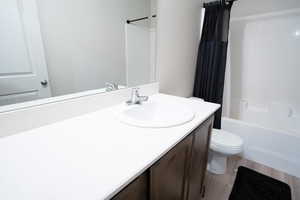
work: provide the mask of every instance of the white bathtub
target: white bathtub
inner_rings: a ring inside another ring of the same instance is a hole
[[[245,147],[242,156],[247,159],[252,160],[295,176],[300,177],[300,135],[293,132],[274,130],[266,128],[253,124],[238,120],[231,119],[227,118],[222,118],[222,128],[227,131],[231,132],[242,137],[245,143]]]

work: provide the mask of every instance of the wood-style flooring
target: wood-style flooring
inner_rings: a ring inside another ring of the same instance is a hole
[[[205,182],[206,188],[206,192],[205,197],[201,200],[228,200],[231,191],[235,180],[237,170],[239,166],[244,166],[257,171],[271,177],[289,184],[292,190],[292,200],[300,200],[300,179],[274,169],[236,156],[229,159],[228,164],[227,173],[223,175],[215,175],[208,172],[206,178]]]

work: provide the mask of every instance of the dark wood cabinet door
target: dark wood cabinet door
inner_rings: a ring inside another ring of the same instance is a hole
[[[202,192],[204,180],[206,172],[207,165],[208,159],[208,153],[211,133],[213,120],[213,117],[211,118],[205,122],[193,132],[194,137],[193,142],[193,144],[191,156],[191,160],[189,168],[189,172],[187,184],[188,184],[187,189],[187,194],[188,200],[197,200],[201,199]]]
[[[134,181],[130,184],[112,199],[113,200],[148,200],[149,198],[149,172],[147,171],[142,175],[140,176]]]
[[[150,200],[183,200],[185,195],[184,189],[185,189],[186,172],[187,168],[188,160],[190,156],[191,147],[192,143],[192,138],[193,137],[189,136],[176,146],[169,152],[159,161],[151,167],[150,172]]]

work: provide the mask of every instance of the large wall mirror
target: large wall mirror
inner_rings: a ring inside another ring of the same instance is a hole
[[[104,92],[155,82],[157,77],[156,60],[156,0],[2,0],[0,8],[0,106],[9,105],[41,99],[57,97],[89,91]]]

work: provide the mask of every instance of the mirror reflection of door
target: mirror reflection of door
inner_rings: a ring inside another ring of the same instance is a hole
[[[77,96],[86,95],[87,90],[91,94],[103,93],[155,82],[157,77],[156,62],[156,0],[75,0],[1,0],[0,7],[0,112],[17,109],[21,107],[56,101],[60,99],[68,99]],[[44,99],[44,101],[32,102],[28,104],[7,106],[1,106],[33,101],[33,100]],[[142,20],[127,24],[127,20],[142,19]]]
[[[26,3],[21,0],[2,0],[0,8],[0,87],[0,106],[13,103],[17,103],[32,100],[51,97],[51,92],[49,83],[46,63],[40,29],[35,0],[26,0]]]

